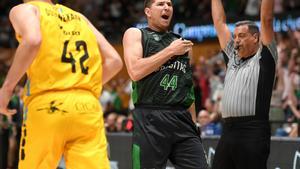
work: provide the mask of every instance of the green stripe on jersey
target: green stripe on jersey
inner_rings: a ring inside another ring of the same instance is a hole
[[[133,161],[133,169],[140,169],[140,147],[138,145],[134,144],[133,145],[132,155]]]

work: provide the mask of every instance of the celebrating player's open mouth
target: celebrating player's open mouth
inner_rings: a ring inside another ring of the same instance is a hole
[[[169,18],[171,17],[167,14],[163,14],[161,17],[162,19],[166,21],[170,21]]]

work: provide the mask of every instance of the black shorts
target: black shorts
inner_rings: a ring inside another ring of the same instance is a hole
[[[133,145],[133,169],[165,169],[168,158],[177,169],[207,169],[208,167],[206,158],[198,130],[192,120],[190,113],[185,110],[159,110],[138,108],[133,112],[134,120]]]
[[[224,122],[223,127],[223,132],[218,144],[214,158],[212,169],[267,169],[267,161],[269,156],[270,150],[270,144],[271,140],[270,133],[270,124],[266,121],[250,120],[252,121],[246,121]]]

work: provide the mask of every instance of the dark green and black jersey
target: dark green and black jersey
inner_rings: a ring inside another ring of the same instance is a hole
[[[140,80],[133,83],[133,91],[132,95],[134,104],[137,106],[180,106],[186,108],[190,107],[194,100],[193,84],[192,79],[192,70],[189,61],[188,52],[182,56],[176,56],[168,61],[157,70],[149,75]],[[181,36],[170,32],[162,33],[154,31],[148,28],[141,29],[142,35],[143,57],[149,57],[157,53],[165,48],[170,45],[170,43],[179,38]]]

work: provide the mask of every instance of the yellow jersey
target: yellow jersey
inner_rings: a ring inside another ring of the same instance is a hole
[[[28,79],[25,88],[25,102],[26,106],[35,96],[48,92],[65,90],[80,89],[91,91],[94,96],[99,98],[102,88],[102,61],[96,38],[92,30],[84,18],[78,12],[59,4],[54,5],[45,2],[33,1],[28,3],[38,7],[40,14],[40,28],[42,36],[42,40],[40,48],[36,57],[26,73],[27,73]],[[17,35],[18,40],[23,39]]]

